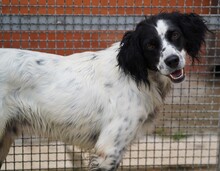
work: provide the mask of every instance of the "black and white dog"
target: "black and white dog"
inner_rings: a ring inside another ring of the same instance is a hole
[[[116,170],[121,160],[126,147],[132,143],[136,138],[143,134],[151,127],[160,107],[163,103],[164,99],[171,88],[171,83],[178,83],[184,80],[184,74],[185,58],[187,54],[193,59],[197,58],[202,44],[204,43],[205,33],[209,30],[202,18],[196,14],[183,14],[176,12],[171,13],[163,13],[147,18],[139,23],[134,31],[128,31],[124,36],[121,42],[114,44],[109,48],[95,52],[76,53],[67,57],[51,54],[15,49],[0,49],[0,56],[0,165],[2,165],[15,138],[23,132],[48,137],[54,140],[59,140],[79,146],[86,149],[94,149],[95,153],[91,159],[90,166],[90,170],[108,171],[112,171]]]

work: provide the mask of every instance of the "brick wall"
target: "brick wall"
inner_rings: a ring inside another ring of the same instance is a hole
[[[72,1],[68,0],[63,1],[55,0],[2,0],[2,5],[1,12],[2,16],[2,21],[4,20],[4,16],[10,16],[11,24],[7,31],[6,29],[0,31],[0,47],[6,47],[30,49],[65,55],[86,50],[95,50],[104,48],[115,42],[120,40],[125,30],[98,30],[94,29],[88,30],[74,30],[74,24],[72,30],[57,30],[55,25],[53,30],[49,29],[41,30],[31,30],[26,25],[26,29],[22,29],[24,25],[19,25],[19,23],[13,20],[13,16],[19,16],[19,20],[23,20],[24,16],[28,19],[32,17],[45,16],[49,17],[54,16],[69,16],[73,15],[86,16],[108,16],[106,17],[115,16],[141,16],[158,13],[162,11],[173,11],[177,10],[183,12],[195,12],[201,14],[207,14],[211,13],[211,7],[213,4],[208,0],[169,0],[165,1],[157,0],[76,0]],[[15,25],[20,29],[14,31],[11,27]],[[38,23],[40,25],[42,21],[37,21]]]

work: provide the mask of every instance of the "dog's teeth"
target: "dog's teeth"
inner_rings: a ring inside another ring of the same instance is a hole
[[[182,77],[183,75],[183,69],[181,69],[180,72],[181,73],[177,76],[172,75],[176,72],[178,71],[173,72],[173,74],[171,73],[170,75],[172,79],[178,79]]]
[[[180,70],[177,70],[168,75],[168,76],[171,80],[172,82],[177,83],[182,82],[184,80],[185,76],[184,72],[184,68]]]

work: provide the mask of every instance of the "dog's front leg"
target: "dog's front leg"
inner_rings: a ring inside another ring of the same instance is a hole
[[[95,147],[96,153],[96,155],[92,156],[92,158],[90,162],[90,171],[116,171],[122,158],[124,152],[127,146],[134,140],[137,130],[138,130],[136,122],[127,118],[123,118],[119,119],[117,117],[117,121],[116,119],[108,124],[103,131],[102,131],[98,140]]]

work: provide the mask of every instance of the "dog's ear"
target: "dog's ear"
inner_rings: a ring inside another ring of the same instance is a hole
[[[204,42],[205,44],[205,35],[208,30],[209,32],[209,30],[206,25],[205,22],[202,17],[194,13],[186,14],[180,14],[180,12],[177,18],[179,25],[182,31],[183,35],[185,39],[185,49],[190,56],[192,57],[193,61],[198,58],[200,50],[201,47]]]
[[[119,52],[117,57],[118,59],[118,64],[121,69],[126,73],[124,74],[130,74],[135,80],[138,84],[141,82],[148,83],[149,85],[148,77],[147,66],[146,68],[142,50],[140,46],[140,44],[137,31],[129,31],[125,33],[121,42]]]

